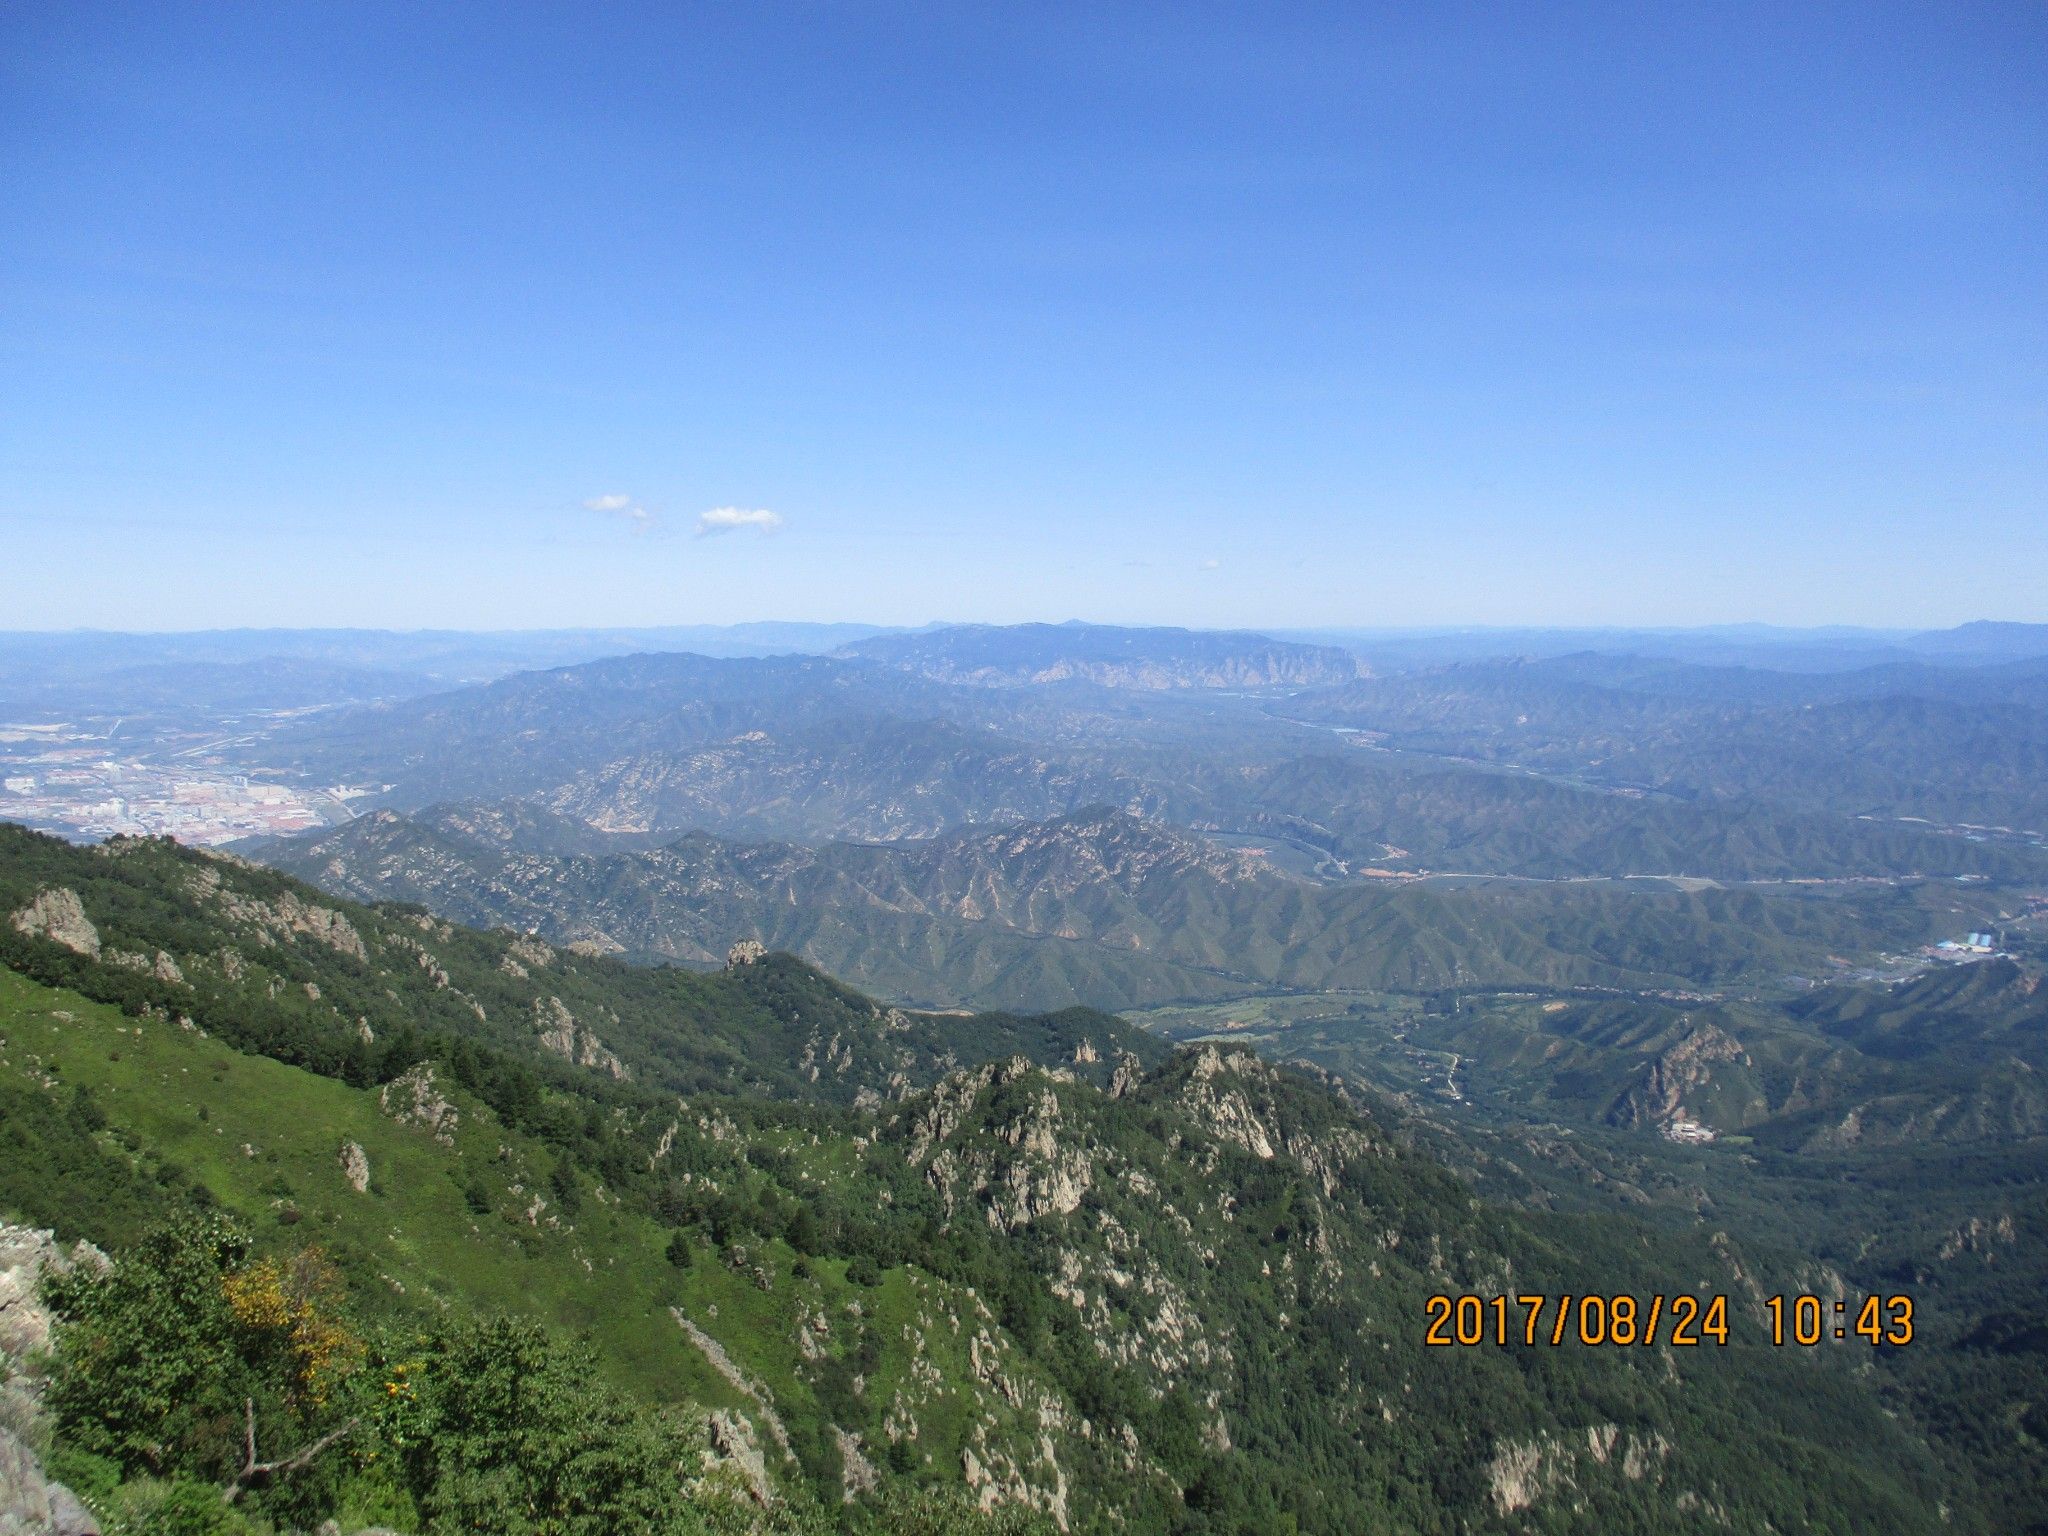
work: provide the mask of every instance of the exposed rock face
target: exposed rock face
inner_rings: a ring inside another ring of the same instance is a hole
[[[536,1022],[540,1032],[539,1045],[574,1065],[605,1072],[615,1079],[623,1080],[629,1075],[625,1066],[595,1033],[580,1023],[560,999],[552,995],[535,1001]]]
[[[81,1264],[102,1268],[107,1261],[97,1249],[81,1241],[67,1249],[57,1244],[49,1231],[0,1223],[0,1536],[96,1536],[100,1528],[76,1497],[60,1484],[49,1481],[20,1433],[37,1420],[43,1382],[31,1363],[50,1344],[52,1317],[40,1299],[39,1286],[43,1273],[67,1273]]]
[[[1945,1238],[1936,1253],[1937,1260],[1947,1262],[1967,1253],[1990,1259],[1997,1248],[2013,1245],[2017,1240],[2017,1228],[2013,1215],[2007,1212],[1992,1220],[1971,1216]]]
[[[759,940],[744,939],[734,943],[729,949],[726,958],[726,968],[730,970],[753,964],[764,958],[767,952],[765,947]]]
[[[101,1528],[77,1498],[61,1484],[48,1481],[32,1452],[12,1431],[0,1427],[0,1536],[98,1536]]]
[[[398,935],[388,940],[391,945],[411,955],[419,967],[430,979],[437,990],[449,989],[452,984],[448,973],[437,957],[423,944],[406,936]]]
[[[282,892],[273,902],[247,897],[222,885],[213,871],[201,872],[212,877],[209,894],[215,894],[224,913],[234,921],[254,927],[260,942],[275,943],[282,937],[302,936],[366,963],[369,955],[361,935],[341,912],[304,901],[291,891]]]
[[[49,1346],[52,1317],[40,1299],[38,1287],[43,1272],[66,1274],[81,1264],[103,1269],[107,1263],[105,1256],[89,1243],[79,1242],[67,1249],[56,1243],[50,1230],[0,1223],[0,1362],[20,1363]]]
[[[1225,1053],[1209,1045],[1196,1058],[1182,1100],[1219,1138],[1238,1145],[1264,1161],[1276,1156],[1275,1141],[1243,1092],[1233,1085],[1231,1080],[1243,1072],[1256,1076],[1269,1071],[1256,1059],[1237,1052]]]
[[[347,1182],[358,1193],[367,1193],[370,1177],[370,1165],[364,1149],[353,1140],[343,1142],[338,1157],[338,1161]]]
[[[1608,1115],[1610,1123],[1626,1128],[1663,1125],[1682,1118],[1690,1118],[1683,1100],[1687,1093],[1710,1083],[1714,1064],[1728,1062],[1748,1062],[1749,1056],[1738,1040],[1712,1025],[1701,1024],[1645,1066],[1641,1083],[1622,1097]]]
[[[774,1499],[763,1453],[750,1423],[738,1414],[722,1409],[713,1412],[709,1417],[707,1427],[712,1456],[735,1466],[740,1472],[753,1498],[762,1506],[770,1505]]]
[[[167,984],[183,985],[185,979],[174,958],[164,951],[157,951],[153,960],[146,954],[108,949],[101,956],[105,963],[150,976]]]
[[[873,1491],[879,1485],[879,1473],[864,1453],[859,1438],[834,1424],[832,1433],[841,1459],[842,1501],[848,1504]]]
[[[1672,1448],[1660,1433],[1624,1433],[1614,1424],[1601,1424],[1564,1434],[1542,1434],[1529,1439],[1498,1442],[1487,1471],[1491,1500],[1498,1515],[1507,1516],[1527,1509],[1595,1477],[1617,1474],[1629,1482],[1661,1479],[1662,1464]]]
[[[746,1375],[719,1342],[706,1333],[677,1308],[671,1308],[671,1314],[686,1336],[704,1355],[713,1368],[731,1385],[755,1404],[761,1421],[786,1458],[794,1456],[786,1429],[773,1407],[765,1389]],[[765,1489],[765,1469],[761,1483]],[[752,1441],[751,1431],[746,1440]]]
[[[914,1164],[921,1161],[934,1146],[947,1140],[963,1120],[983,1090],[995,1083],[1008,1080],[1007,1076],[999,1077],[1016,1069],[1029,1070],[1029,1064],[1020,1057],[1002,1065],[988,1064],[972,1071],[950,1074],[935,1085],[914,1119],[906,1160]]]
[[[549,945],[535,937],[528,935],[514,939],[508,947],[508,958],[530,967],[545,967],[554,960],[554,952]]]
[[[1060,1134],[1061,1108],[1057,1094],[1048,1088],[1034,1098],[1026,1111],[996,1131],[1019,1154],[997,1167],[976,1170],[991,1191],[985,1219],[998,1232],[1015,1232],[1037,1220],[1076,1211],[1093,1182],[1093,1165],[1084,1148],[1062,1144]]]
[[[418,1124],[427,1128],[437,1142],[452,1147],[460,1113],[436,1090],[432,1066],[421,1062],[380,1090],[379,1107],[400,1124]]]
[[[42,938],[94,959],[101,958],[101,940],[96,928],[88,918],[78,894],[66,887],[42,889],[31,902],[11,915],[11,924],[19,932],[29,937]]]

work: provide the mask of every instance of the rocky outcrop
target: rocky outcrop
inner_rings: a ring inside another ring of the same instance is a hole
[[[2012,1246],[2017,1240],[2017,1226],[2010,1212],[1991,1219],[1972,1216],[1946,1236],[1936,1252],[1936,1260],[1946,1262],[1965,1254],[1976,1255],[1989,1260],[1999,1248]]]
[[[56,1242],[50,1230],[0,1223],[0,1359],[19,1373],[30,1358],[49,1347],[52,1318],[40,1299],[39,1288],[43,1273],[66,1274],[82,1264],[96,1269],[106,1267],[107,1259],[96,1247],[82,1241],[66,1247]],[[22,1376],[9,1377],[10,1386]]]
[[[841,1463],[842,1501],[850,1505],[875,1490],[879,1484],[879,1472],[864,1453],[859,1438],[834,1424],[832,1432]]]
[[[1061,1144],[1061,1101],[1050,1087],[1033,1097],[1028,1109],[994,1132],[1017,1155],[1005,1158],[970,1157],[971,1183],[987,1193],[986,1220],[994,1230],[1006,1233],[1016,1232],[1035,1221],[1076,1211],[1093,1181],[1094,1167],[1084,1148]]]
[[[379,1104],[383,1112],[402,1124],[417,1124],[428,1130],[436,1142],[446,1147],[454,1145],[454,1132],[459,1122],[459,1113],[437,1089],[432,1066],[421,1062],[380,1089]]]
[[[626,1067],[595,1033],[580,1023],[559,997],[549,996],[535,1000],[536,1022],[540,1032],[538,1044],[544,1049],[575,1065],[607,1073],[614,1079],[623,1080],[629,1076]]]
[[[304,937],[365,963],[369,955],[362,937],[346,916],[336,910],[301,900],[293,891],[284,891],[271,901],[248,897],[222,883],[211,870],[201,872],[214,878],[210,883],[221,910],[233,921],[253,928],[260,943],[275,943],[285,938]]]
[[[1281,1139],[1254,1108],[1238,1079],[1261,1082],[1270,1078],[1271,1068],[1247,1053],[1239,1051],[1224,1052],[1213,1046],[1203,1046],[1194,1058],[1180,1095],[1181,1102],[1218,1138],[1240,1147],[1264,1161],[1275,1157]]]
[[[711,1460],[727,1463],[738,1470],[750,1494],[758,1505],[766,1506],[774,1503],[774,1494],[761,1447],[750,1422],[739,1414],[721,1409],[710,1414],[706,1423]]]
[[[0,1536],[99,1536],[101,1527],[69,1489],[47,1479],[37,1459],[17,1434],[0,1426]]]
[[[1654,1058],[1644,1067],[1641,1081],[1618,1100],[1608,1114],[1609,1123],[1628,1129],[1665,1125],[1681,1119],[1695,1119],[1683,1103],[1687,1093],[1710,1084],[1715,1064],[1734,1062],[1748,1064],[1750,1057],[1738,1040],[1709,1023],[1692,1028],[1683,1038]]]
[[[364,1149],[353,1140],[343,1142],[338,1155],[338,1161],[346,1182],[358,1193],[367,1193],[370,1180],[370,1165]]]
[[[427,976],[437,990],[451,989],[452,983],[450,976],[437,956],[422,943],[405,935],[394,935],[387,941],[389,945],[410,955],[418,966]]]
[[[1660,1433],[1624,1432],[1611,1423],[1588,1426],[1584,1430],[1540,1435],[1526,1439],[1499,1441],[1487,1469],[1489,1492],[1495,1511],[1503,1517],[1527,1510],[1601,1476],[1616,1476],[1630,1483],[1661,1479],[1663,1463],[1672,1446]]]
[[[1020,1057],[1002,1065],[991,1063],[973,1070],[952,1073],[936,1084],[913,1115],[905,1160],[913,1164],[922,1161],[933,1148],[947,1140],[964,1120],[981,1093],[993,1084],[1008,1077],[999,1075],[1029,1069],[1029,1063]]]
[[[153,959],[147,954],[108,949],[101,955],[105,963],[146,975],[166,984],[183,985],[185,981],[182,971],[173,957],[161,950],[156,951]]]
[[[101,958],[100,934],[87,916],[77,893],[69,888],[43,888],[28,904],[11,915],[10,921],[15,930],[29,937],[45,939],[93,959]]]
[[[507,958],[526,967],[543,968],[554,961],[554,951],[547,943],[531,935],[521,935],[508,945]]]
[[[50,1231],[0,1223],[0,1536],[96,1536],[99,1526],[69,1489],[46,1478],[25,1436],[38,1421],[43,1381],[38,1368],[39,1357],[50,1345],[53,1318],[39,1295],[43,1275],[67,1273],[81,1265],[104,1267],[106,1257],[89,1244],[59,1245]]]
[[[760,941],[752,939],[741,939],[730,946],[726,958],[726,969],[731,970],[754,964],[764,958],[767,952],[766,948]]]
[[[720,1343],[702,1330],[678,1308],[671,1308],[671,1314],[690,1342],[703,1354],[710,1365],[737,1391],[754,1403],[760,1419],[786,1458],[794,1455],[786,1428],[772,1406],[766,1389],[747,1376]]]

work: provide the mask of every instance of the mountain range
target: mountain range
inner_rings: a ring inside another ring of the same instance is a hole
[[[1178,628],[1131,628],[1071,623],[951,626],[919,633],[882,635],[849,644],[839,654],[876,661],[937,680],[987,686],[1022,686],[1078,679],[1110,687],[1148,689],[1259,689],[1308,687],[1348,682],[1363,670],[1352,654],[1341,647],[1280,640],[1249,632],[1192,631]]]
[[[1600,882],[1317,883],[1275,868],[1269,859],[1098,806],[1056,819],[887,844],[753,844],[696,834],[655,847],[603,845],[596,834],[522,806],[456,807],[409,818],[377,811],[318,838],[276,841],[256,850],[265,859],[340,895],[417,902],[450,919],[513,929],[645,962],[715,963],[739,937],[790,950],[885,994],[930,1005],[1140,1007],[1270,989],[1431,989],[1459,985],[1720,986],[1827,968],[1829,955],[1913,948],[1942,931],[1942,909],[1905,892],[1811,895]]]

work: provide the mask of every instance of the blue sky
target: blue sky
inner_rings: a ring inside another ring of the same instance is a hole
[[[316,624],[518,626],[807,619],[1060,618],[1250,625],[1783,622],[1912,625],[2048,614],[2048,10],[2034,4],[1582,6],[80,5],[14,2],[0,10],[0,628]]]

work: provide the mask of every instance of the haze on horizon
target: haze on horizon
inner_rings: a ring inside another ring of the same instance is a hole
[[[1091,6],[1002,14],[935,8],[519,7],[480,30],[459,13],[390,5],[79,9],[36,0],[0,13],[0,432],[0,629],[308,626],[495,629],[809,620],[1052,619],[1286,629],[1464,625],[1852,624],[1899,630],[2048,615],[2048,14],[2015,6],[1728,7],[1709,14],[1434,9],[1425,16]]]

